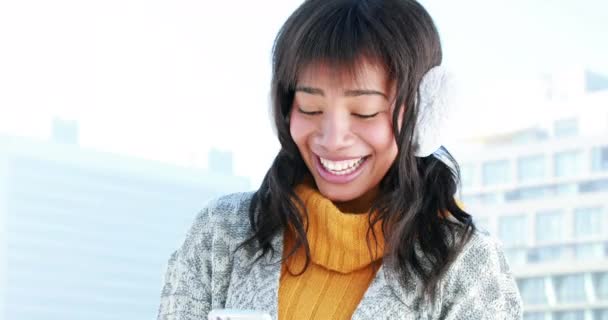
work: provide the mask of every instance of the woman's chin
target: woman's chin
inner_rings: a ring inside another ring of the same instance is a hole
[[[346,186],[330,186],[324,185],[326,184],[322,182],[317,184],[320,193],[326,198],[334,202],[347,202],[352,201],[360,197],[364,192],[357,192],[357,190],[353,190]]]

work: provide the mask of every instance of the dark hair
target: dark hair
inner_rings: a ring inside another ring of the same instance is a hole
[[[272,97],[272,112],[281,148],[258,190],[254,193],[249,210],[249,216],[254,235],[241,245],[252,244],[259,246],[260,257],[276,252],[270,243],[278,233],[288,229],[295,231],[296,246],[288,255],[303,247],[306,251],[308,265],[310,254],[305,230],[307,214],[302,201],[294,192],[294,187],[302,181],[309,172],[290,134],[289,119],[298,74],[308,65],[321,61],[341,72],[354,72],[363,57],[383,66],[396,89],[395,107],[392,117],[393,131],[398,147],[397,157],[380,183],[380,194],[370,210],[379,214],[370,216],[370,235],[373,225],[381,222],[386,244],[385,261],[396,271],[403,285],[410,277],[417,276],[423,281],[425,294],[433,298],[438,283],[475,229],[471,217],[457,205],[454,197],[458,188],[460,177],[458,164],[444,147],[430,156],[419,159],[413,155],[417,147],[413,141],[418,108],[417,104],[409,103],[403,115],[402,128],[398,128],[398,117],[403,103],[417,101],[418,88],[424,73],[441,63],[442,54],[438,32],[430,16],[420,4],[412,0],[310,0],[304,2],[288,19],[276,37],[273,50]],[[450,221],[439,213],[450,213],[456,221]]]

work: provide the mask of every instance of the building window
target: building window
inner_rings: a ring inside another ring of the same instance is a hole
[[[576,245],[575,249],[575,253],[576,259],[581,261],[588,260],[598,260],[604,258],[604,248],[603,243],[591,243],[587,244],[580,244]]]
[[[499,217],[498,224],[498,235],[504,245],[507,246],[525,245],[527,243],[526,238],[528,233],[527,230],[527,220],[525,215],[516,215],[512,216],[503,216]]]
[[[474,166],[471,164],[465,164],[460,166],[461,181],[463,189],[472,188],[474,185]]]
[[[608,309],[597,309],[599,310],[594,310],[594,313],[593,320],[608,320]]]
[[[554,315],[553,319],[558,320],[585,320],[585,314],[583,310],[580,310],[576,311],[566,311],[558,312],[554,313]]]
[[[576,237],[579,238],[598,236],[602,234],[604,217],[602,207],[592,207],[588,208],[576,208],[574,214],[575,212],[575,219],[574,232]]]
[[[576,176],[582,174],[583,164],[582,160],[582,156],[581,152],[577,151],[569,151],[565,152],[556,153],[554,156],[555,163],[554,172],[555,177],[571,177]]]
[[[576,275],[570,275],[558,277],[555,282],[556,286],[556,298],[559,303],[569,303],[586,302],[586,297],[584,285],[584,277],[581,273]]]
[[[594,283],[596,284],[596,295],[599,300],[607,300],[608,302],[608,272],[605,272],[596,274],[595,275]]]
[[[553,187],[547,186],[542,186],[538,187],[531,187],[521,188],[511,191],[506,194],[507,201],[512,201],[531,200],[544,198],[552,196],[554,192]]]
[[[592,170],[595,171],[608,171],[608,146],[602,146],[600,147],[596,147],[592,148]]]
[[[598,180],[585,182],[581,182],[579,186],[579,189],[581,193],[590,193],[597,192],[608,191],[608,179],[602,179]]]
[[[518,166],[518,178],[519,182],[525,182],[536,181],[541,180],[546,177],[545,157],[541,155],[537,155],[535,156],[523,157],[517,160]]]
[[[536,239],[539,243],[550,242],[554,242],[558,241],[562,239],[564,235],[562,228],[562,211],[550,211],[548,212],[541,212],[536,215]]]
[[[559,120],[554,122],[554,136],[557,138],[573,137],[578,135],[578,121],[574,117],[569,119],[565,119]]]
[[[484,186],[491,186],[496,185],[505,184],[510,182],[510,170],[509,161],[505,160],[501,160],[499,161],[494,161],[488,162],[483,164],[483,170],[482,174],[483,182]]]
[[[573,195],[578,194],[579,190],[579,185],[575,183],[563,183],[565,184],[561,184],[555,185],[555,194],[558,195]]]
[[[547,262],[556,261],[564,257],[567,252],[566,247],[562,246],[548,246],[550,247],[545,247],[530,249],[528,253],[528,260],[531,262]]]
[[[527,278],[519,281],[518,284],[522,297],[524,304],[546,304],[547,302],[545,290],[545,283],[544,278]]]
[[[461,197],[461,201],[463,205],[463,206],[467,207],[469,206],[481,204],[478,196],[472,195],[464,195]]]
[[[505,256],[510,266],[519,266],[524,265],[528,262],[527,259],[527,250],[525,249],[516,249],[509,248],[505,249]]]
[[[485,193],[479,195],[479,201],[483,204],[490,205],[495,204],[504,203],[504,194],[502,193]]]
[[[523,319],[526,320],[545,320],[545,313],[541,312],[525,312],[524,315]]]
[[[523,200],[527,200],[543,198],[551,196],[553,193],[553,189],[549,187],[531,187],[529,188],[524,188],[520,189],[520,199]]]

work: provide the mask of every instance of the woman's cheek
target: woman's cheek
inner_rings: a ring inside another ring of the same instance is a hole
[[[370,121],[366,123],[361,123],[359,131],[360,132],[359,137],[365,141],[377,151],[383,151],[391,147],[395,142],[390,121],[387,117],[386,119],[377,119],[377,121]]]
[[[303,118],[300,114],[296,112],[292,112],[290,116],[290,133],[292,137],[296,144],[303,143],[306,137],[313,129],[313,125],[308,120]]]

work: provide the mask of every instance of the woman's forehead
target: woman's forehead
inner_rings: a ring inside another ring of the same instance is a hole
[[[301,68],[297,78],[297,84],[309,84],[321,82],[332,82],[327,84],[342,86],[380,86],[383,88],[388,86],[389,81],[387,72],[383,65],[365,60],[361,59],[355,62],[347,64],[345,63],[340,64],[336,63],[322,62],[322,61],[310,63]]]

